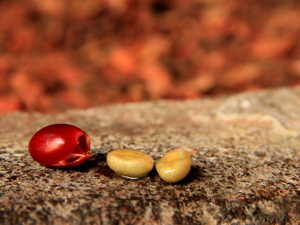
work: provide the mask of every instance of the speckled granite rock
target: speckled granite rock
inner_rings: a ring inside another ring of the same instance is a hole
[[[174,102],[162,101],[137,104],[114,105],[100,108],[93,108],[86,110],[72,110],[61,114],[49,115],[22,113],[14,113],[0,116],[0,224],[169,224],[297,224],[300,219],[300,189],[299,184],[300,170],[300,88],[282,89],[253,92],[217,99],[206,99],[195,101]],[[96,155],[82,165],[72,169],[53,169],[42,166],[32,160],[28,153],[27,144],[31,136],[40,128],[51,123],[69,123],[80,127],[90,135],[92,143],[92,152]],[[179,147],[183,148],[190,152],[192,160],[192,168],[190,174],[181,182],[174,184],[168,184],[161,180],[154,169],[147,177],[137,180],[128,180],[116,175],[106,164],[106,156],[109,151],[125,147],[137,149],[150,154],[156,160],[169,151]]]

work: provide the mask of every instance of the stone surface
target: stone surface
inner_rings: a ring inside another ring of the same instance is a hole
[[[84,110],[71,110],[62,114],[46,115],[35,113],[14,113],[0,116],[0,224],[150,224],[296,224],[300,219],[300,189],[299,184],[300,170],[300,88],[261,91],[214,99],[204,99],[192,101],[162,101],[137,104],[114,105]],[[91,152],[96,154],[84,164],[72,169],[54,169],[45,167],[32,160],[28,153],[27,144],[32,135],[40,128],[51,123],[69,123],[78,126],[90,135],[92,143]],[[191,153],[192,169],[188,176],[179,183],[169,184],[160,179],[154,168],[145,179],[130,180],[117,176],[106,164],[106,156],[109,151],[123,147],[136,149],[150,154],[156,161],[165,153],[176,148],[183,148]]]

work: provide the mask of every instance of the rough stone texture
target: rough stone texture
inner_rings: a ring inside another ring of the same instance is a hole
[[[73,110],[60,114],[50,115],[23,113],[14,113],[0,116],[0,195],[0,224],[165,224],[297,224],[300,220],[300,189],[299,184],[300,170],[300,88],[252,92],[222,98],[180,102],[172,101],[161,101],[137,104],[115,105],[85,110]],[[42,166],[32,160],[28,153],[27,144],[31,136],[40,128],[51,123],[69,123],[80,127],[90,135],[92,143],[91,152],[96,155],[82,165],[72,169],[53,169]],[[169,151],[179,147],[191,152],[192,168],[190,174],[181,182],[174,184],[165,183],[153,169],[147,177],[137,180],[129,180],[118,176],[106,165],[106,156],[109,151],[124,147],[133,148],[148,153],[156,160]]]

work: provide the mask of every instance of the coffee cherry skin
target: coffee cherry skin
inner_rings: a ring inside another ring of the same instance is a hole
[[[49,167],[60,168],[67,168],[76,166],[81,164],[94,155],[89,153],[90,149],[90,138],[84,131],[79,128],[69,124],[52,124],[41,129],[35,133],[29,142],[28,148],[31,156],[35,161],[39,163]]]

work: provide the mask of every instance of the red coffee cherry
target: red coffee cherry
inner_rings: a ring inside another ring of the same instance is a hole
[[[72,125],[66,124],[54,124],[45,127],[36,132],[33,136],[29,142],[29,152],[32,158],[39,163],[49,167],[62,168],[67,168],[76,166],[81,164],[94,155],[95,154],[89,154],[90,148],[90,139],[88,135],[83,131],[79,128]]]

